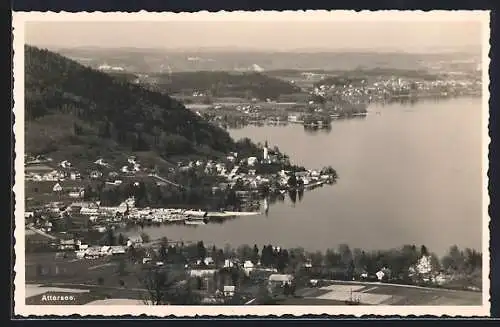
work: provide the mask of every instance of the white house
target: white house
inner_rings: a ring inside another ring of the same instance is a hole
[[[381,270],[377,272],[376,275],[378,280],[381,281],[385,275],[385,273]]]
[[[118,246],[111,246],[111,254],[115,255],[124,254],[126,253],[126,250],[124,246],[120,246],[120,245]]]
[[[254,166],[258,161],[259,160],[255,157],[251,157],[247,158],[247,164],[250,166]]]
[[[229,259],[225,259],[224,264],[224,268],[228,268],[236,266],[235,265],[233,261],[234,260]]]
[[[202,277],[214,275],[217,270],[215,269],[191,269],[189,273],[190,276],[193,277]]]
[[[110,165],[103,160],[105,159],[100,158],[94,162],[96,164],[102,166],[108,167]]]
[[[81,178],[81,177],[80,173],[76,172],[71,172],[70,175],[70,179],[72,180],[76,180]]]
[[[83,198],[84,194],[84,191],[83,190],[81,191],[73,191],[69,192],[69,197],[74,198]]]
[[[139,235],[135,236],[133,236],[129,237],[128,242],[127,240],[127,245],[128,247],[133,246],[141,246],[143,242],[142,237]]]
[[[243,265],[243,269],[246,275],[248,276],[255,268],[255,266],[250,260],[246,260]]]
[[[111,255],[111,246],[102,246],[100,249],[100,255],[104,256],[107,255]]]
[[[293,275],[287,274],[271,274],[269,277],[268,281],[271,283],[274,283],[282,285],[282,286],[286,284],[286,283],[290,284],[293,280],[294,279]]]
[[[53,188],[53,192],[61,192],[63,190],[62,186],[58,183],[56,183]]]
[[[102,176],[102,172],[101,172],[97,170],[94,170],[90,172],[90,177],[94,179],[100,178]]]
[[[69,168],[71,167],[71,163],[69,161],[65,160],[63,161],[59,164],[62,168]]]
[[[223,288],[223,293],[225,297],[230,297],[234,296],[235,292],[235,286],[233,285],[225,285]]]
[[[215,263],[212,257],[206,257],[204,260],[204,264],[207,265],[213,265]]]

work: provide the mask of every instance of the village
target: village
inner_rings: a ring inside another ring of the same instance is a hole
[[[85,170],[77,168],[68,160],[63,160],[54,165],[55,160],[41,156],[26,156],[25,178],[27,185],[25,220],[28,281],[40,283],[105,285],[110,282],[114,291],[132,292],[129,288],[141,288],[143,297],[148,288],[129,277],[153,271],[173,270],[182,276],[180,282],[192,284],[204,304],[285,303],[297,298],[314,298],[313,293],[330,301],[341,303],[356,304],[358,300],[350,294],[327,291],[335,280],[370,282],[397,280],[403,273],[391,277],[391,267],[379,264],[366,269],[366,262],[354,266],[354,255],[349,251],[335,254],[328,264],[328,251],[324,259],[318,259],[318,254],[268,245],[262,248],[245,246],[233,249],[228,245],[223,249],[194,240],[152,239],[144,232],[127,236],[126,227],[132,225],[176,224],[201,225],[237,218],[250,219],[267,211],[269,196],[306,190],[335,182],[337,174],[330,166],[317,171],[289,165],[288,158],[276,149],[271,149],[266,142],[260,150],[260,155],[239,157],[239,153],[230,153],[221,160],[192,160],[177,163],[166,177],[161,177],[157,168],[143,166],[137,157],[131,156],[121,165],[112,164],[103,158],[98,158]],[[176,174],[195,174],[197,171],[203,179],[215,183],[204,189],[214,194],[224,189],[234,199],[225,202],[225,207],[206,209],[195,206],[138,205],[138,201],[147,196],[144,178],[154,181],[154,187],[185,190],[180,178],[175,178]],[[430,264],[431,257],[424,252],[403,275],[419,278],[413,282],[438,285],[450,281],[447,275]],[[86,192],[97,192],[89,184],[101,184],[104,190],[128,190],[122,193],[116,191],[116,205],[106,197],[89,197]],[[258,205],[253,207],[242,205],[256,200]]]
[[[304,127],[329,128],[332,122],[341,119],[363,118],[368,114],[367,105],[375,103],[382,104],[396,101],[413,103],[425,99],[441,99],[464,96],[479,96],[481,92],[481,83],[480,76],[476,74],[472,76],[462,73],[452,72],[445,78],[422,76],[411,77],[354,75],[350,77],[331,77],[324,74],[304,72],[303,94],[290,95],[280,100],[267,99],[263,102],[256,99],[230,99],[218,98],[207,102],[205,91],[194,91],[189,100],[194,103],[185,105],[204,118],[222,127],[236,128],[249,125],[262,126],[283,126],[291,123],[304,125]],[[295,84],[295,80],[291,80],[291,84]]]

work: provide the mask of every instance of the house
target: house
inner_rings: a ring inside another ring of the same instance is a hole
[[[77,242],[76,240],[76,245],[77,249],[81,251],[84,250],[88,249],[89,247],[89,245],[87,244],[82,244],[82,243],[79,239]]]
[[[110,255],[112,254],[111,250],[111,246],[102,246],[100,249],[100,255],[103,256]]]
[[[217,271],[217,269],[192,269],[189,271],[189,275],[192,277],[201,277],[210,276],[214,275]]]
[[[251,157],[247,158],[247,164],[250,166],[254,166],[258,161],[259,160],[255,157]]]
[[[223,295],[226,297],[233,297],[235,293],[235,286],[233,285],[225,285],[223,288]]]
[[[127,160],[128,163],[133,165],[136,164],[136,157],[134,156],[129,156]]]
[[[98,208],[94,208],[82,207],[80,210],[80,214],[85,215],[97,215],[98,213]]]
[[[215,263],[212,257],[206,257],[204,260],[204,264],[207,265],[211,265],[215,264]]]
[[[246,260],[243,265],[243,269],[245,273],[247,276],[255,269],[255,265],[249,260]]]
[[[62,240],[61,238],[58,248],[60,250],[74,250],[76,246],[75,241],[74,239]]]
[[[125,254],[126,252],[126,250],[124,246],[111,246],[111,253],[112,255],[116,255]]]
[[[281,286],[283,286],[288,283],[289,284],[291,284],[294,278],[293,275],[287,274],[271,274],[268,279],[268,282],[271,284],[277,284]]]
[[[71,172],[70,175],[70,179],[73,180],[77,180],[81,178],[81,176],[79,172]]]
[[[71,167],[71,163],[69,161],[65,160],[63,161],[59,164],[61,167],[66,169]]]
[[[83,198],[84,194],[84,191],[72,191],[68,193],[69,197],[74,198]]]
[[[101,254],[101,247],[97,246],[91,246],[93,247],[88,247],[85,251],[85,258],[91,259],[98,258]]]
[[[206,211],[198,210],[186,210],[184,213],[185,216],[189,217],[198,218],[202,218],[206,217],[208,213]]]
[[[143,240],[141,236],[139,235],[135,236],[130,236],[127,242],[127,247],[134,246],[142,246],[143,242]]]
[[[105,159],[100,158],[94,162],[96,164],[102,166],[107,167],[110,165],[103,160]]]
[[[76,257],[77,259],[81,259],[85,257],[86,253],[86,251],[84,250],[77,250],[76,252],[75,250]]]
[[[100,178],[102,176],[102,172],[101,172],[97,170],[94,170],[90,172],[90,177],[94,179]]]
[[[391,272],[389,268],[384,267],[375,274],[378,280],[380,281],[387,280],[389,277],[390,279]]]
[[[60,192],[63,190],[62,186],[58,183],[56,183],[53,188],[53,192],[59,193]]]
[[[235,265],[234,261],[230,259],[225,259],[224,264],[224,268],[228,268],[236,266]]]

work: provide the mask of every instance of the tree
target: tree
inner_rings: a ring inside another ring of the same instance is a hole
[[[43,266],[41,264],[37,264],[36,267],[36,275],[37,277],[41,277],[43,274]]]
[[[273,301],[271,293],[269,291],[268,287],[265,287],[267,286],[263,284],[259,286],[258,292],[256,298],[256,302],[261,305],[273,304]]]
[[[109,228],[106,233],[106,239],[105,241],[106,245],[112,246],[116,245],[116,238],[113,229]]]
[[[126,240],[123,234],[121,232],[118,237],[118,244],[120,245],[124,245],[126,244]]]
[[[272,266],[274,262],[273,253],[273,246],[271,245],[264,245],[261,254],[261,264],[266,267]]]
[[[143,300],[146,304],[155,305],[178,304],[194,304],[198,302],[192,290],[190,280],[185,280],[183,275],[180,274],[176,275],[172,272],[168,271],[164,271],[153,268],[144,272],[139,278],[141,283],[147,291]]]
[[[339,252],[341,260],[343,267],[348,267],[348,266],[351,262],[353,260],[353,256],[351,251],[348,245],[346,244],[340,244],[339,247]]]
[[[214,262],[216,266],[217,267],[221,267],[224,263],[225,258],[224,253],[222,249],[218,249],[216,253],[214,258]]]
[[[122,260],[119,260],[117,268],[117,273],[120,275],[118,276],[123,276],[127,275],[126,266],[125,260],[121,259]]]
[[[341,254],[332,249],[327,249],[324,260],[326,265],[331,268],[338,267],[342,266],[342,258]]]
[[[251,260],[254,265],[256,265],[259,261],[259,250],[256,244],[255,243],[252,252],[252,256]]]
[[[140,235],[143,242],[145,243],[149,243],[151,240],[149,235],[143,232],[144,233],[140,233],[142,234]]]
[[[297,186],[297,178],[295,174],[296,173],[292,173],[290,177],[288,178],[287,182],[289,187],[292,188],[296,188]]]
[[[252,258],[253,252],[252,247],[251,249],[249,245],[244,244],[244,245],[239,246],[237,250],[237,256],[242,260],[249,260]]]
[[[290,286],[288,282],[287,281],[284,285],[283,290],[283,294],[288,297],[291,293],[290,288]]]
[[[461,272],[464,270],[465,264],[465,257],[462,251],[459,250],[458,246],[454,245],[453,245],[449,250],[448,254],[444,257],[443,256],[442,265],[444,269],[449,270],[456,272]]]
[[[311,259],[311,264],[314,266],[319,267],[317,266],[322,266],[324,261],[323,253],[320,251],[316,251],[316,252],[310,255]]]
[[[162,261],[166,261],[168,256],[168,239],[165,237],[163,237],[161,241],[159,251],[159,255]]]
[[[206,257],[207,252],[205,247],[203,241],[199,241],[197,244],[196,248],[197,258],[203,262]]]
[[[424,244],[423,246],[422,244],[421,249],[420,251],[422,256],[428,256],[429,254],[427,247]]]

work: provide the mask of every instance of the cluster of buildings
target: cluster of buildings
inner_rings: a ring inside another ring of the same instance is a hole
[[[457,76],[452,78],[431,80],[392,77],[387,79],[379,79],[370,84],[365,80],[361,80],[361,82],[342,85],[321,84],[314,88],[311,93],[318,96],[327,97],[331,95],[339,96],[353,102],[364,102],[384,100],[390,98],[405,96],[421,97],[432,96],[443,97],[457,95],[477,95],[481,90],[481,80],[468,78],[463,76]]]

